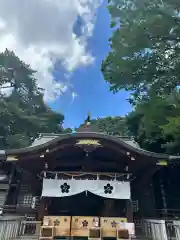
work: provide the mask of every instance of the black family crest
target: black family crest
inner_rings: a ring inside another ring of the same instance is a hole
[[[54,226],[59,226],[60,224],[60,222],[57,218],[54,222]]]
[[[112,194],[113,189],[113,185],[112,187],[109,183],[105,186],[104,187],[104,193],[107,194]]]
[[[65,183],[60,186],[62,194],[63,193],[69,193],[70,187],[71,186],[66,183]]]
[[[85,219],[82,223],[83,228],[84,227],[88,227],[88,221],[86,220]]]
[[[114,221],[112,221],[111,224],[112,228],[116,228],[117,223]]]

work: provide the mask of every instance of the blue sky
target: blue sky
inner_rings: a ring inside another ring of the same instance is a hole
[[[89,40],[88,47],[93,54],[95,61],[92,65],[76,70],[72,76],[71,81],[73,84],[73,91],[79,95],[71,105],[71,94],[66,94],[62,96],[54,103],[50,105],[53,109],[64,114],[65,118],[64,127],[77,127],[83,122],[87,115],[89,110],[92,118],[102,117],[109,116],[122,116],[131,110],[131,106],[127,101],[128,93],[124,91],[121,91],[117,94],[110,93],[108,84],[104,81],[103,76],[100,69],[102,61],[108,53],[109,49],[108,40],[111,35],[110,22],[110,17],[106,8],[105,2],[99,9],[97,13],[97,20],[94,31],[93,37]],[[77,24],[82,25],[79,18]],[[78,28],[75,28],[76,32],[78,31]],[[61,73],[56,73],[57,75]]]

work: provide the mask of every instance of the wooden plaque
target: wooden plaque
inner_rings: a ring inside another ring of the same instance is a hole
[[[127,219],[125,218],[118,218],[114,217],[116,218],[110,217],[101,217],[100,221],[101,231],[102,237],[117,237],[117,229],[119,229],[120,224],[123,222],[127,222]]]
[[[49,225],[54,226],[54,236],[70,236],[70,227],[71,217],[69,216],[46,216],[44,217],[43,226],[45,222],[49,221]]]
[[[99,218],[97,217],[81,216],[73,216],[72,219],[71,232],[71,236],[82,237],[88,237],[89,235],[89,231],[91,228],[95,228],[98,220],[99,223]]]

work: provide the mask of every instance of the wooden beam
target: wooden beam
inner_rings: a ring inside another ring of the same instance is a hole
[[[128,222],[131,222],[132,224],[133,220],[133,216],[132,201],[129,199],[127,199],[126,202],[126,215]]]

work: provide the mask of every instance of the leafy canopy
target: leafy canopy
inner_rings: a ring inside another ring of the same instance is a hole
[[[107,57],[103,62],[102,66],[102,70],[105,80],[110,83],[111,89],[112,91],[116,92],[122,89],[133,91],[133,100],[148,99],[150,94],[155,93],[160,96],[164,94],[168,94],[179,85],[180,65],[180,7],[179,0],[129,0],[109,0],[108,8],[112,20],[111,25],[114,29],[113,34],[109,41],[111,49]]]
[[[52,133],[58,133],[63,131],[62,124],[64,119],[63,115],[52,111],[49,107],[46,106],[43,100],[43,95],[37,86],[34,76],[35,71],[31,69],[31,67],[20,60],[13,52],[7,50],[0,54],[0,64],[1,68],[0,75],[0,87],[4,86],[3,84],[11,83],[13,78],[15,85],[12,92],[9,96],[5,96],[1,93],[0,100],[0,149],[9,148],[18,148],[22,147],[29,146],[39,132]],[[11,69],[15,70],[13,75],[12,74]]]
[[[167,152],[173,154],[179,154],[180,152],[180,107],[180,91],[175,91],[170,95],[162,97],[155,97],[149,101],[143,102],[141,101],[135,108],[126,118],[126,122],[130,132],[134,136],[136,140],[141,146],[141,147],[151,151],[158,152]]]
[[[178,89],[180,76],[180,7],[179,0],[154,0],[150,1],[146,0],[108,0],[108,7],[111,18],[111,26],[113,30],[112,36],[109,40],[110,46],[110,52],[103,62],[101,67],[105,79],[110,85],[110,90],[114,92],[124,89],[131,92],[130,102],[134,105],[133,111],[126,116],[124,120],[131,135],[133,135],[142,148],[157,152],[168,152],[174,154],[180,154],[180,135],[179,131],[180,127],[180,94]]]

